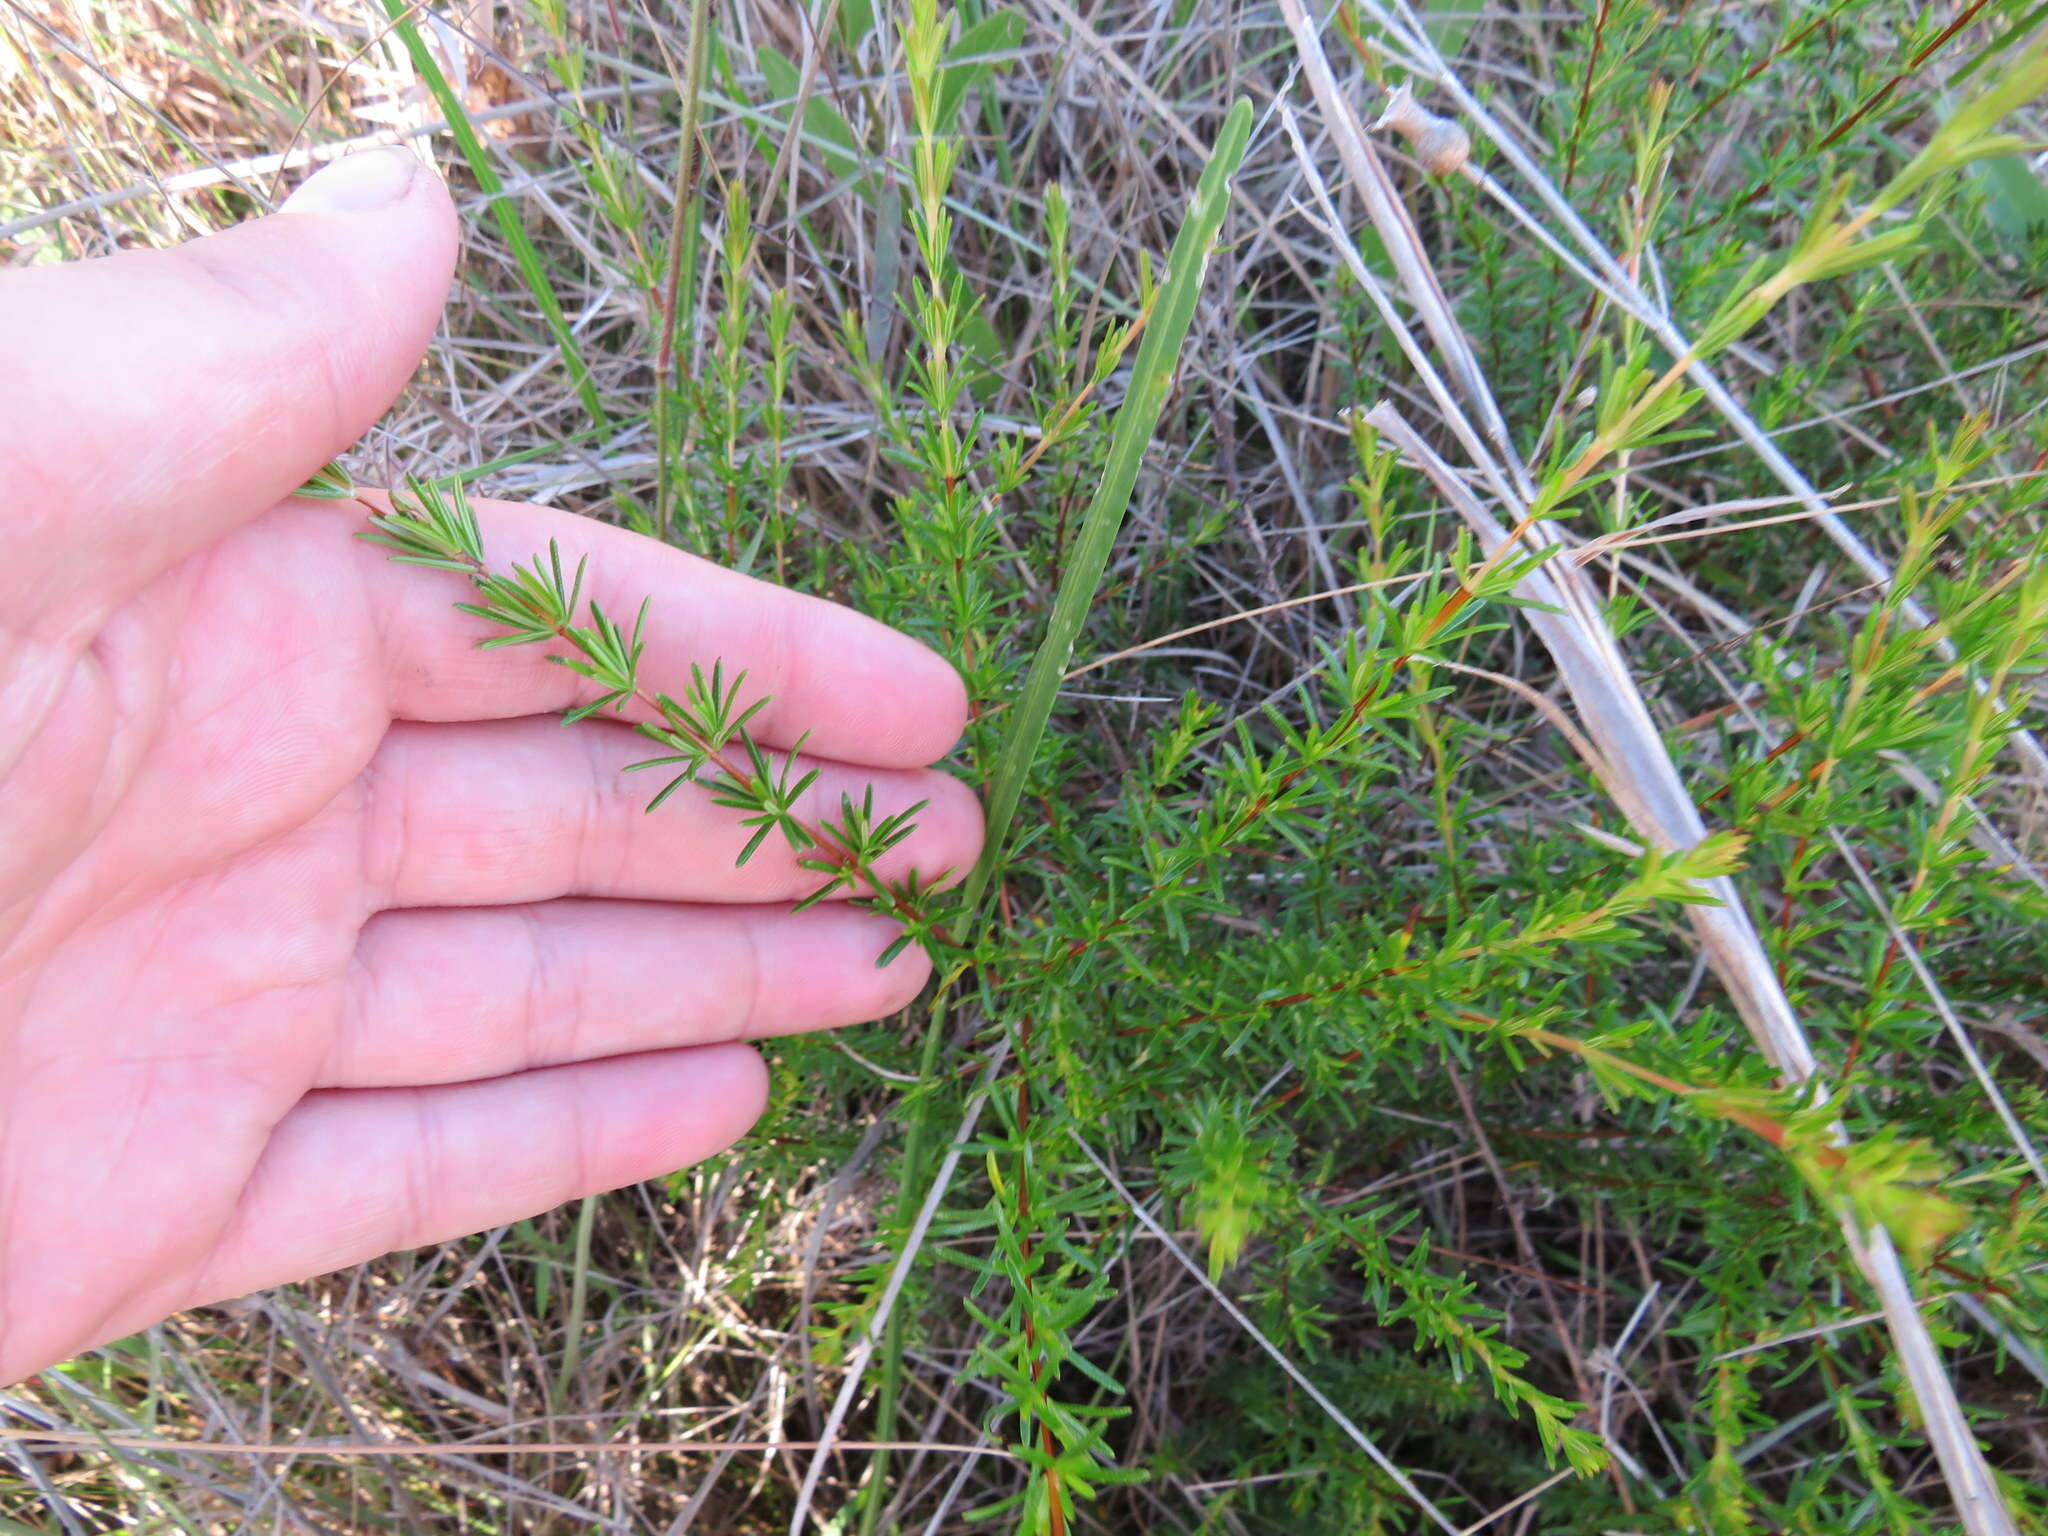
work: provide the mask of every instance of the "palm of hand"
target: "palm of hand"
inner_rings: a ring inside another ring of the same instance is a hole
[[[704,797],[676,796],[651,818],[618,768],[646,754],[623,724],[562,728],[543,713],[576,700],[578,680],[532,651],[476,653],[481,627],[452,611],[456,578],[390,566],[352,537],[363,510],[277,497],[370,423],[409,373],[437,309],[449,242],[446,203],[425,178],[382,211],[276,218],[181,252],[9,279],[24,353],[51,348],[37,391],[65,411],[55,443],[0,429],[10,485],[52,512],[14,586],[20,618],[0,694],[0,1156],[0,1382],[185,1307],[477,1229],[684,1165],[731,1142],[760,1111],[761,1062],[739,1038],[876,1017],[906,1003],[926,974],[914,952],[877,971],[889,926],[845,907],[786,911],[815,879],[772,847],[735,871],[744,833]],[[893,870],[963,867],[980,835],[971,795],[920,765],[944,751],[961,725],[958,679],[919,646],[841,609],[756,584],[626,534],[532,507],[485,507],[485,533],[511,560],[560,539],[568,556],[589,553],[600,600],[627,610],[654,595],[650,677],[723,656],[775,696],[760,735],[785,745],[803,728],[824,756],[820,805],[872,782],[885,809],[932,800]],[[380,306],[391,324],[369,336],[270,277],[294,262]],[[112,353],[155,376],[83,424],[62,375],[85,381]],[[392,248],[411,252],[415,282],[389,293]],[[79,327],[88,311],[108,346],[79,358]],[[137,311],[131,329],[103,328],[110,303]]]

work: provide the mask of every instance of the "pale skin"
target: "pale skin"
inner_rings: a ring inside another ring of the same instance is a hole
[[[284,212],[175,249],[0,275],[0,628],[0,1383],[181,1311],[496,1225],[688,1165],[742,1136],[763,1107],[767,1072],[748,1039],[884,1017],[911,1002],[929,972],[915,948],[878,970],[892,925],[840,902],[792,915],[788,905],[816,883],[774,839],[742,870],[734,814],[687,790],[645,815],[651,780],[617,771],[648,752],[622,723],[563,727],[547,713],[584,698],[582,682],[532,649],[479,652],[458,577],[395,565],[356,538],[364,508],[290,499],[292,489],[371,427],[416,371],[448,291],[457,223],[439,182],[396,152],[344,170]],[[873,783],[881,812],[931,802],[881,873],[964,871],[980,850],[980,812],[967,788],[932,768],[964,727],[965,693],[952,668],[916,642],[843,608],[746,579],[610,526],[538,507],[482,502],[478,514],[495,564],[531,557],[555,538],[618,612],[653,598],[644,674],[661,687],[721,658],[772,699],[757,734],[818,761],[813,815]]]

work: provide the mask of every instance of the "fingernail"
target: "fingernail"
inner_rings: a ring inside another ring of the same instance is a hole
[[[349,213],[371,211],[395,203],[407,193],[420,164],[409,149],[394,146],[351,154],[328,164],[300,185],[282,204],[280,211],[297,214]]]

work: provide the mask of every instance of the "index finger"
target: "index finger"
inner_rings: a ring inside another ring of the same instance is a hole
[[[748,728],[761,742],[787,748],[807,733],[806,751],[845,762],[880,767],[916,767],[936,761],[954,746],[966,725],[966,689],[954,668],[926,645],[848,608],[742,575],[639,534],[574,514],[520,503],[473,501],[489,562],[499,572],[548,557],[550,542],[558,545],[565,570],[587,560],[586,597],[629,628],[644,599],[648,607],[640,674],[649,690],[681,696],[695,663],[706,671],[722,662],[728,687],[742,671],[741,704],[769,700]],[[533,645],[479,651],[479,642],[504,632],[454,608],[466,589],[456,574],[391,563],[376,545],[356,544],[385,662],[388,706],[394,718],[428,722],[514,718],[571,707],[597,695],[594,685],[546,657],[566,647]],[[300,503],[358,523],[366,516],[360,506]],[[623,718],[646,719],[651,712],[633,703]],[[365,501],[382,508],[383,497],[365,492]]]

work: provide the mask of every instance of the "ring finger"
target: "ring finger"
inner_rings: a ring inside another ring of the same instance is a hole
[[[528,906],[390,912],[371,918],[359,941],[333,1042],[314,1087],[362,1088],[452,1083],[624,1054],[760,1037],[861,1022],[893,1013],[913,1000],[930,971],[921,950],[907,949],[884,968],[874,963],[900,931],[889,920],[845,906],[822,906],[796,915],[782,908],[681,906],[639,902],[564,900]]]

